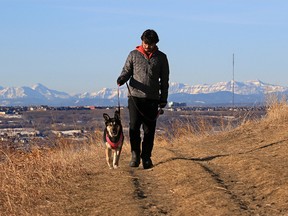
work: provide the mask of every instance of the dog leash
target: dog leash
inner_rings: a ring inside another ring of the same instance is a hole
[[[120,115],[120,87],[118,84],[118,92],[117,90],[118,98],[118,110],[117,110],[119,113],[119,117]]]
[[[158,117],[164,113],[163,109],[161,108],[159,109],[155,118],[153,119],[150,118],[144,115],[143,111],[142,113],[141,111],[136,104],[136,103],[132,95],[128,84],[127,83],[126,81],[126,85],[130,96],[136,109],[140,114],[141,115],[147,120],[152,122],[156,120],[157,120]]]

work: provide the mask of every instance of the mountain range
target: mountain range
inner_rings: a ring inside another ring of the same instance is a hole
[[[171,101],[195,106],[224,105],[232,104],[233,100],[236,105],[252,105],[264,103],[268,94],[288,95],[288,87],[270,84],[265,83],[259,80],[254,81],[236,82],[231,81],[225,82],[220,82],[213,84],[193,85],[171,82],[169,89],[169,96],[168,101]],[[97,92],[88,93],[88,92],[71,95],[67,93],[51,89],[41,84],[36,84],[31,87],[0,87],[0,106],[22,106],[37,105],[60,106],[86,106],[90,105],[99,106],[114,106],[118,105],[118,88],[104,88]],[[125,85],[119,88],[119,98],[121,105],[127,105],[127,97],[128,91]],[[233,83],[234,85],[234,95],[233,92]]]

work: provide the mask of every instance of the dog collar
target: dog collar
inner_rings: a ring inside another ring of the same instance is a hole
[[[111,141],[108,135],[107,133],[106,135],[106,140],[110,145],[112,149],[115,149],[119,147],[119,146],[123,141],[123,133],[121,133],[120,136],[119,140],[117,140],[119,141],[115,143]]]

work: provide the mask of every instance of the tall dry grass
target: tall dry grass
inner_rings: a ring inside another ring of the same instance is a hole
[[[237,113],[237,111],[234,112],[234,115],[230,116],[232,118],[227,118],[227,116],[222,116],[219,121],[217,126],[215,127],[209,118],[198,117],[192,120],[188,119],[184,121],[179,120],[168,126],[166,132],[160,140],[166,140],[167,143],[176,143],[184,140],[191,142],[200,140],[205,137],[225,132],[228,132],[239,127],[244,127],[248,124],[273,124],[277,125],[288,121],[288,106],[287,99],[284,97],[280,98],[274,95],[266,98],[266,113],[264,116],[260,117],[253,116],[252,111],[247,111],[244,115],[240,116]]]
[[[169,140],[174,142],[181,138],[181,139],[187,137],[187,139],[192,140],[201,139],[201,137],[206,136],[212,130],[212,126],[209,122],[202,118],[197,118],[197,120],[192,120],[188,119],[184,121],[178,120],[177,120],[170,125],[171,126],[166,129],[167,130],[165,134],[169,134]]]
[[[235,125],[240,125],[247,121],[246,116],[240,117],[236,117],[232,116],[229,119],[227,116],[217,117],[217,123],[213,123],[213,118],[200,116],[192,119],[185,119],[184,121],[178,120],[174,121],[171,125],[168,126],[164,134],[164,138],[167,142],[174,143],[180,140],[186,139],[189,142],[203,139],[205,137],[223,132],[229,131],[236,127]]]
[[[271,121],[284,122],[288,120],[288,109],[287,98],[285,97],[283,97],[279,99],[277,96],[273,95],[268,98],[267,99],[267,115],[265,120],[267,121]]]
[[[41,206],[45,206],[54,195],[56,200],[60,198],[55,196],[61,196],[65,199],[69,199],[63,185],[67,187],[69,183],[68,179],[72,177],[75,173],[88,172],[92,170],[94,165],[100,161],[99,156],[104,154],[100,133],[91,135],[86,142],[79,144],[78,142],[65,139],[55,139],[55,147],[51,148],[41,148],[35,147],[31,149],[31,152],[11,151],[0,149],[0,215],[34,215],[41,214]]]

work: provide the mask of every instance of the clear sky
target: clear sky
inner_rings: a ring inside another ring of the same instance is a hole
[[[148,0],[144,1],[136,0],[0,0],[0,86],[7,87],[32,86],[38,82],[50,88],[71,93],[95,92],[105,87],[116,88],[116,80],[120,73],[129,52],[141,43],[140,37],[143,31],[149,28],[156,30],[160,39],[158,45],[159,49],[167,54],[170,65],[170,81],[183,83],[191,85],[200,84],[210,84],[222,81],[228,81],[232,79],[232,57],[235,53],[235,80],[239,81],[254,80],[258,79],[264,82],[288,86],[288,0]]]

